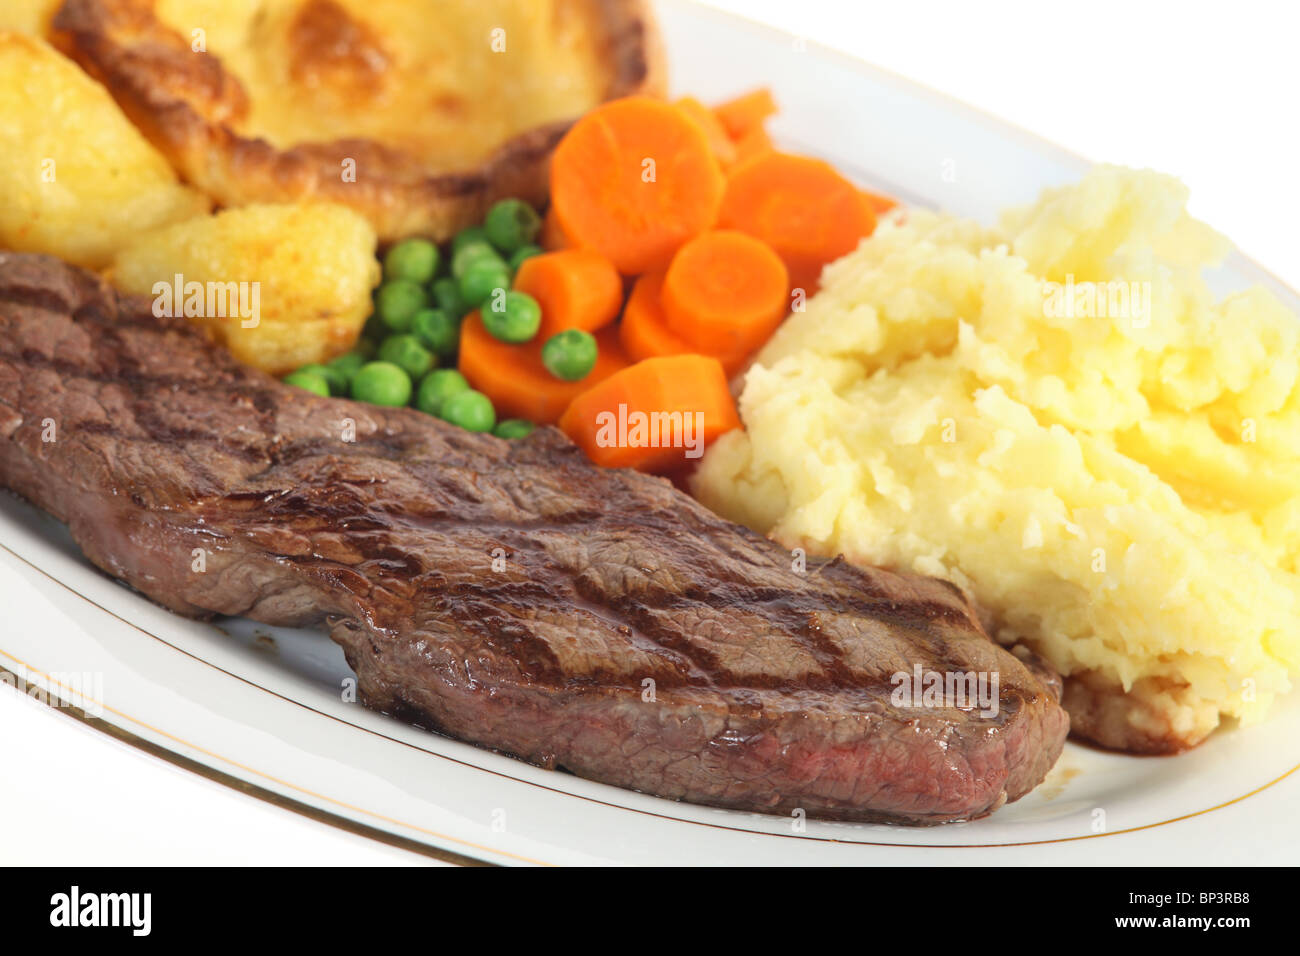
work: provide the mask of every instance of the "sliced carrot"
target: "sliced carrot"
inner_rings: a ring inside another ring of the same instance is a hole
[[[667,328],[700,350],[713,355],[731,355],[754,350],[769,338],[788,311],[788,273],[780,257],[763,241],[735,230],[712,230],[686,243],[674,258],[665,275],[661,295]]]
[[[612,322],[617,317],[623,302],[623,287],[620,275],[608,259],[591,250],[567,249],[529,257],[521,264],[514,278],[513,288],[536,299],[541,308],[542,321],[538,336],[543,341],[560,331],[575,328],[593,332]]]
[[[727,101],[713,108],[713,112],[729,136],[734,140],[739,140],[755,128],[761,128],[766,119],[777,112],[778,109],[769,89],[761,88]]]
[[[558,221],[552,204],[543,218],[543,223],[541,234],[540,244],[546,251],[555,251],[573,247],[573,243],[564,233]]]
[[[786,263],[792,286],[811,290],[817,281],[823,266],[855,249],[860,240],[873,232],[877,219],[871,207],[861,200],[860,191],[832,167],[820,160],[773,151],[752,157],[730,169],[719,225],[723,228],[740,230],[767,242]]]
[[[577,382],[568,382],[557,379],[545,368],[541,358],[542,336],[525,345],[514,345],[502,342],[489,334],[483,325],[479,312],[475,311],[466,317],[462,325],[459,350],[459,369],[473,387],[487,395],[492,401],[499,418],[522,418],[541,424],[555,423],[574,398],[627,365],[615,330],[610,329],[597,334],[598,354],[596,365],[588,376]]]
[[[859,192],[862,198],[877,219],[898,206],[898,201],[890,197],[864,189]]]
[[[564,137],[551,157],[551,200],[561,229],[577,247],[594,249],[611,260],[622,274],[632,275],[667,266],[677,247],[714,224],[724,187],[723,176],[701,127],[676,106],[647,97],[631,97],[608,102],[585,114]]]
[[[734,157],[733,166],[760,154],[770,151],[775,148],[765,128],[757,126],[734,142]]]
[[[597,464],[607,467],[632,467],[651,472],[672,471],[699,457],[710,442],[740,424],[723,368],[715,358],[691,354],[646,359],[612,375],[575,398],[559,421],[560,428]]]
[[[661,303],[662,272],[646,273],[638,279],[625,307],[619,326],[620,341],[629,360],[636,362],[649,358],[682,354],[700,353],[699,349],[675,333],[668,327]],[[722,363],[725,372],[730,376],[742,368],[751,354],[749,350],[713,356]]]
[[[683,97],[674,104],[700,125],[708,140],[711,149],[721,165],[725,168],[736,161],[736,146],[714,112],[694,97]]]

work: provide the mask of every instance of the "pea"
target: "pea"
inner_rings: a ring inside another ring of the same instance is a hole
[[[336,395],[344,394],[347,390],[349,377],[344,370],[334,366],[316,363],[312,363],[299,368],[295,374],[314,374],[325,380],[329,388],[330,394]]]
[[[527,259],[537,255],[543,254],[544,250],[540,247],[532,244],[528,244],[521,247],[514,252],[510,257],[507,264],[512,273],[516,273],[523,262]]]
[[[417,380],[436,365],[436,357],[421,344],[420,340],[414,334],[401,334],[388,337],[381,345],[377,357],[379,361],[391,363],[399,367],[408,374],[413,381]]]
[[[495,424],[495,413],[490,399],[482,393],[474,390],[457,391],[443,400],[439,413],[439,417],[468,431],[485,432],[491,431]]]
[[[385,280],[404,279],[423,284],[432,281],[437,272],[439,261],[439,249],[434,243],[426,239],[413,238],[398,242],[389,249],[384,259],[383,270]]]
[[[358,348],[334,359],[328,363],[328,367],[332,369],[343,378],[344,386],[340,392],[347,392],[351,379],[365,362],[373,356],[373,349],[368,353],[360,347],[363,343],[372,344],[361,340],[358,344]]]
[[[482,260],[486,260],[495,263],[502,269],[507,268],[505,262],[494,248],[486,242],[473,242],[465,245],[453,255],[451,262],[451,273],[454,278],[460,279],[470,266]]]
[[[452,245],[452,249],[453,255],[461,250],[462,247],[469,243],[476,242],[482,242],[486,243],[488,240],[486,230],[481,226],[471,226],[461,231],[453,238]]]
[[[520,248],[533,242],[541,228],[541,220],[535,209],[529,204],[518,199],[503,199],[492,206],[485,219],[484,227],[488,240],[504,254],[511,254]]]
[[[460,372],[454,369],[438,369],[427,373],[420,382],[416,395],[415,406],[422,411],[435,416],[440,415],[443,404],[451,395],[469,390],[469,383]]]
[[[409,330],[413,316],[427,305],[427,293],[422,285],[407,279],[395,279],[384,282],[380,287],[376,304],[377,312],[389,331],[404,332]]]
[[[412,385],[409,375],[398,365],[385,361],[373,361],[361,367],[353,378],[351,384],[351,397],[357,400],[377,405],[392,406],[404,406],[410,401]]]
[[[598,352],[596,340],[589,332],[577,329],[569,329],[552,336],[542,347],[541,356],[543,364],[555,377],[565,381],[576,382],[586,377],[594,367]]]
[[[517,439],[525,437],[536,429],[534,423],[523,419],[508,419],[498,423],[491,432],[498,437],[505,439]]]
[[[331,394],[328,381],[322,376],[308,371],[298,370],[284,377],[283,383],[304,389],[320,396],[327,397]]]
[[[526,293],[508,290],[502,297],[496,297],[481,311],[485,329],[498,340],[512,344],[523,344],[533,339],[537,334],[541,320],[541,309],[535,299]]]
[[[412,322],[412,331],[422,345],[440,357],[449,357],[455,353],[459,339],[459,321],[440,309],[425,309],[417,313]]]
[[[455,278],[445,277],[435,281],[431,287],[433,301],[439,309],[454,319],[460,320],[469,310],[461,295],[458,282]]]
[[[484,259],[471,263],[459,280],[459,290],[464,301],[471,308],[479,307],[498,289],[509,289],[509,274],[503,263],[498,259],[492,260]]]

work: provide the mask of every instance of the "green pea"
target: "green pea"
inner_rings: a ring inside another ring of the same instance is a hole
[[[485,329],[498,340],[512,344],[522,344],[532,340],[537,334],[541,320],[541,309],[535,299],[526,293],[515,291],[509,291],[500,296],[494,296],[483,308],[481,313]]]
[[[377,405],[398,407],[406,405],[410,400],[412,389],[411,377],[398,365],[385,361],[374,361],[362,366],[353,378],[351,384],[351,397],[357,400]]]
[[[436,365],[436,359],[432,352],[423,346],[417,336],[410,334],[401,334],[388,337],[381,345],[377,357],[380,361],[393,363],[405,371],[413,381],[420,378]]]
[[[469,383],[460,372],[454,369],[438,369],[428,373],[420,381],[415,400],[415,406],[422,411],[435,416],[440,415],[443,404],[447,398],[454,394],[469,390]]]
[[[509,289],[509,273],[504,265],[499,259],[493,260],[482,259],[470,264],[459,280],[459,291],[465,303],[472,308],[480,307],[496,290]]]
[[[330,393],[329,383],[323,376],[310,372],[299,370],[284,377],[283,382],[290,385],[303,389],[323,397],[329,397]]]
[[[540,246],[529,244],[521,247],[514,252],[510,257],[507,264],[512,273],[516,273],[524,261],[537,255],[543,254],[544,250]]]
[[[510,254],[534,241],[541,228],[541,218],[531,205],[518,199],[503,199],[492,206],[485,219],[484,227],[488,240],[504,254]]]
[[[565,381],[576,382],[590,374],[596,362],[598,351],[596,340],[589,332],[577,329],[569,329],[554,335],[544,343],[541,353],[542,363],[555,377]]]
[[[535,430],[535,424],[524,419],[508,419],[498,423],[491,432],[499,438],[508,439],[517,439],[525,437]]]
[[[390,248],[384,258],[383,267],[384,278],[388,280],[404,279],[423,284],[431,281],[436,274],[439,263],[439,251],[437,245],[426,239],[412,238],[398,242]]]
[[[445,277],[435,280],[431,288],[433,300],[437,307],[442,311],[453,318],[459,320],[470,310],[461,295],[457,278]]]
[[[376,303],[377,312],[389,331],[404,332],[409,330],[413,316],[427,305],[427,293],[422,285],[407,279],[394,279],[383,283],[380,287]]]
[[[440,357],[449,357],[455,353],[459,340],[459,321],[440,309],[425,309],[417,313],[412,322],[412,332],[424,347],[428,348]]]
[[[373,355],[373,350],[368,354],[360,348],[329,361],[328,367],[334,370],[336,374],[342,378],[343,386],[338,393],[346,393],[351,380],[355,374]],[[358,342],[359,346],[366,340],[362,340]]]
[[[451,262],[451,275],[459,280],[472,265],[484,260],[497,264],[502,270],[507,268],[505,262],[497,251],[485,241],[468,243],[454,253]]]
[[[460,251],[465,245],[474,242],[482,242],[486,243],[488,240],[486,230],[481,226],[472,226],[464,229],[455,236],[452,242],[452,250],[453,254]]]
[[[337,395],[346,393],[348,387],[349,377],[344,370],[334,366],[333,362],[329,365],[313,363],[300,367],[295,374],[311,374],[316,375],[324,379],[329,387],[330,394]]]
[[[495,411],[489,398],[482,393],[474,390],[457,391],[443,400],[439,413],[439,417],[466,430],[476,432],[490,432],[495,424]]]

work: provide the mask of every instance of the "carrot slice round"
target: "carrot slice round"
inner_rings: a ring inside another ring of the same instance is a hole
[[[700,353],[699,349],[669,329],[662,309],[661,292],[663,272],[646,273],[637,280],[623,313],[619,328],[620,341],[627,356],[634,363],[650,358],[682,354]],[[742,369],[752,352],[746,350],[741,352],[716,355],[729,376]]]
[[[541,307],[542,319],[538,337],[542,341],[561,331],[574,328],[593,332],[612,322],[617,317],[623,301],[622,279],[610,261],[592,250],[567,249],[529,257],[520,266],[513,282],[513,289],[532,295]]]
[[[480,314],[477,310],[465,317],[461,328],[458,367],[472,387],[486,394],[492,401],[499,418],[522,418],[541,424],[551,424],[557,421],[573,399],[602,380],[627,366],[616,332],[612,328],[597,334],[598,354],[596,365],[588,376],[577,382],[568,382],[555,378],[545,367],[541,358],[541,336],[526,345],[511,345],[494,338],[483,325]]]
[[[723,368],[715,358],[693,354],[650,358],[613,374],[575,398],[559,421],[560,428],[597,464],[607,467],[632,467],[656,473],[674,471],[699,458],[709,443],[740,424]]]
[[[574,243],[565,235],[559,224],[553,205],[551,205],[544,216],[540,239],[540,245],[547,251],[556,251],[573,247]]]
[[[769,89],[760,88],[727,101],[713,108],[713,112],[729,136],[735,141],[740,140],[755,129],[760,129],[767,118],[777,112],[777,107]]]
[[[666,324],[671,331],[707,354],[731,355],[754,350],[770,337],[787,312],[788,274],[780,257],[764,242],[738,231],[716,230],[705,233],[687,243],[674,258],[665,275],[661,293]]]
[[[760,126],[756,126],[734,142],[734,157],[731,167],[754,157],[773,150],[774,146],[766,130]]]
[[[860,193],[863,201],[869,206],[877,219],[898,206],[898,201],[891,197],[868,190],[862,189]]]
[[[765,241],[775,250],[788,267],[792,286],[811,290],[816,284],[823,266],[855,249],[860,240],[874,232],[876,216],[871,206],[863,201],[859,190],[826,162],[771,150],[752,157],[731,168],[719,220],[720,227],[739,230]]]
[[[704,132],[715,157],[724,168],[736,161],[736,146],[714,112],[694,97],[683,97],[673,103],[699,125]]]
[[[610,259],[622,274],[634,275],[667,265],[677,247],[715,222],[725,182],[702,127],[674,105],[646,97],[628,97],[599,106],[578,120],[558,145],[551,160],[551,195],[559,229],[578,247],[593,249]]]

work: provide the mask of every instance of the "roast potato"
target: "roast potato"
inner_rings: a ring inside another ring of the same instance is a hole
[[[293,205],[255,204],[177,223],[141,236],[117,253],[108,276],[121,290],[154,297],[155,314],[185,315],[208,328],[239,360],[279,376],[308,363],[326,361],[352,348],[371,309],[371,291],[381,278],[374,230],[360,214],[337,204],[313,203]]]
[[[34,36],[43,37],[47,35],[51,20],[61,0],[4,0],[0,5],[0,30],[11,30]]]
[[[126,118],[105,89],[43,40],[18,32],[0,30],[0,246],[20,251],[52,253],[81,266],[102,268],[116,250],[137,233],[206,212],[210,202],[202,194],[182,185],[167,161]]]
[[[259,0],[67,0],[53,22],[73,56],[108,86],[132,118],[187,179],[225,206],[317,198],[344,203],[366,215],[385,242],[415,233],[442,240],[480,220],[491,203],[507,195],[544,202],[549,153],[572,120],[606,98],[663,90],[662,54],[647,0]]]

